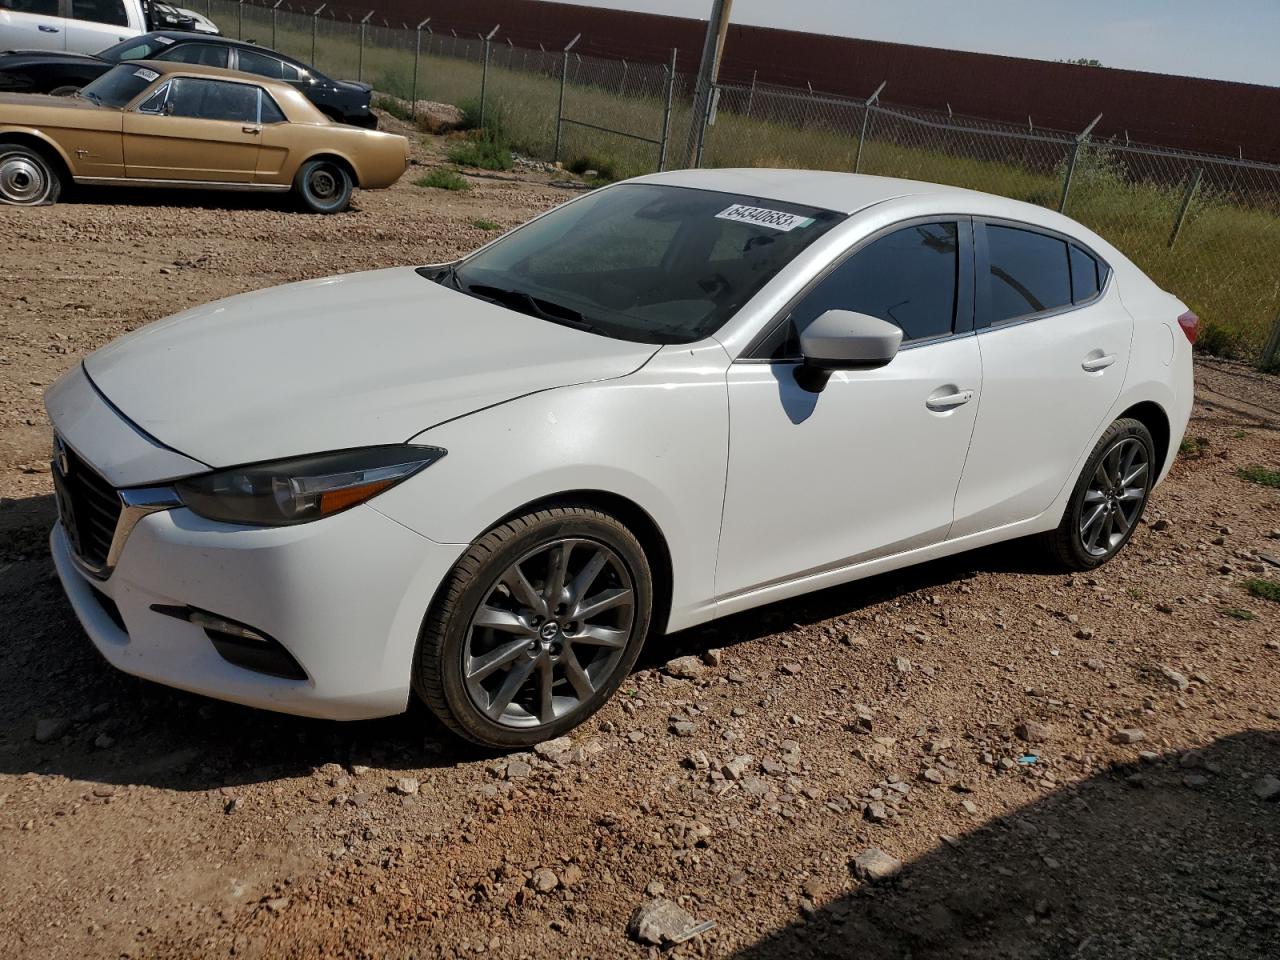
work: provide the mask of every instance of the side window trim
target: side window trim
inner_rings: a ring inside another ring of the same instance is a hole
[[[870,244],[888,235],[911,226],[938,223],[956,223],[959,242],[956,310],[953,331],[949,334],[903,342],[901,349],[913,349],[972,334],[975,328],[975,255],[973,244],[975,233],[972,216],[968,214],[942,213],[913,217],[890,224],[861,239],[830,262],[815,276],[772,318],[768,321],[735,362],[754,363],[784,363],[799,362],[799,358],[773,359],[766,354],[782,326],[789,323],[794,310],[814,289]]]
[[[146,115],[164,115],[164,108],[168,100],[173,83],[173,79],[167,79],[149,95],[139,103],[134,112]],[[144,110],[143,107],[159,95],[159,110]]]
[[[1054,317],[1092,305],[1105,296],[1109,289],[1113,271],[1108,262],[1085,243],[1074,237],[1042,226],[1005,218],[974,216],[972,220],[975,260],[975,332],[980,333],[992,330],[1003,329]],[[1068,283],[1070,287],[1070,248],[1074,246],[1093,258],[1097,266],[1100,281],[1098,291],[1091,297],[1047,310],[1014,317],[995,323],[990,322],[991,308],[989,284],[987,280],[990,268],[989,250],[986,229],[987,225],[1022,230],[1062,241],[1067,245]]]

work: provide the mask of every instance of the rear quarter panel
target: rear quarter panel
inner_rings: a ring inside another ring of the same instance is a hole
[[[323,121],[314,123],[283,123],[264,126],[256,180],[263,183],[287,184],[292,182],[300,166],[308,160],[321,155],[343,158],[354,170],[358,186],[364,189],[386,188],[395,183],[407,168],[408,142],[402,137]]]

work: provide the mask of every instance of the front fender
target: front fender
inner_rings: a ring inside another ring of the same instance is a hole
[[[54,140],[37,128],[12,124],[0,124],[0,139],[11,138],[24,139],[37,142],[60,160],[66,170],[74,172],[75,168],[70,158],[59,144]]]
[[[533,502],[573,491],[598,491],[627,499],[652,518],[668,545],[673,573],[672,605],[667,627],[674,631],[711,618],[714,608],[714,577],[727,463],[728,409],[724,372],[729,358],[715,344],[697,349],[664,347],[645,368],[624,378],[556,389],[520,398],[427,430],[411,442],[443,446],[449,454],[418,476],[378,497],[371,505],[393,519],[438,543],[472,543],[497,521]]]

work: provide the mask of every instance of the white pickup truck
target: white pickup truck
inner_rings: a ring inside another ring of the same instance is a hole
[[[184,29],[215,33],[218,29],[201,16],[185,11],[174,9],[169,17],[153,17],[148,0],[0,0],[0,50],[50,50],[94,54],[120,41],[153,29]],[[183,22],[170,22],[184,13]]]

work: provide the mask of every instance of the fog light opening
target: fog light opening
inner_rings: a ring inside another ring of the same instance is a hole
[[[194,607],[156,604],[151,607],[152,611],[191,623],[202,628],[221,658],[233,665],[258,673],[289,680],[307,680],[308,676],[296,659],[277,641],[262,631]]]

